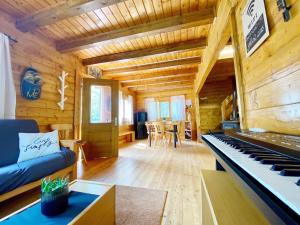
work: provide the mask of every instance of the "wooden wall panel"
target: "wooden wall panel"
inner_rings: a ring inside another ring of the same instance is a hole
[[[16,114],[17,118],[30,119],[36,119],[42,131],[48,130],[48,125],[54,123],[63,123],[74,124],[74,111],[75,79],[75,70],[83,71],[83,66],[76,56],[68,54],[61,54],[56,51],[54,44],[36,33],[22,33],[14,27],[15,21],[6,14],[0,11],[0,32],[6,33],[15,37],[18,41],[18,43],[11,43],[11,48],[12,66],[17,95],[17,107]],[[29,101],[22,98],[20,94],[20,81],[23,70],[30,66],[31,66],[39,71],[43,80],[41,99],[34,101]],[[60,83],[58,77],[61,73],[63,69],[70,74],[66,79],[69,87],[66,91],[66,96],[68,99],[65,103],[65,110],[61,111],[56,103],[60,101],[60,96],[56,90],[60,87]]]
[[[242,33],[241,12],[247,0],[242,0],[236,10],[236,21],[238,30],[243,82],[245,87],[245,104],[248,128],[257,127],[271,131],[289,134],[300,135],[300,100],[299,96],[300,78],[300,2],[295,0],[288,1],[292,5],[291,14],[291,20],[288,22],[284,22],[282,16],[282,12],[278,12],[276,1],[268,0],[265,1],[270,31],[270,36],[260,47],[254,54],[246,58],[243,38]]]
[[[199,99],[200,123],[200,129],[202,134],[206,133],[210,130],[220,129],[220,122],[222,121],[221,112],[221,103],[228,95],[232,94],[232,79],[230,78],[224,81],[211,82],[205,83],[199,95]]]

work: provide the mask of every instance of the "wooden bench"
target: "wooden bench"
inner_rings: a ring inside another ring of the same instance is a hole
[[[135,132],[133,131],[126,131],[122,132],[119,132],[119,137],[123,137],[126,136],[126,142],[134,142],[135,140]]]
[[[242,187],[238,185],[228,173],[224,172],[216,171],[202,170],[201,178],[202,204],[202,224],[209,225],[270,225],[260,210],[256,207],[254,203],[244,191]]]

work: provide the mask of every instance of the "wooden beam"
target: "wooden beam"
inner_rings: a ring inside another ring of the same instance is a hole
[[[77,1],[71,0],[67,0],[69,1],[64,1],[54,5],[54,6],[43,9],[32,14],[24,17],[18,20],[17,19],[16,27],[20,30],[24,32],[32,31],[37,28],[43,26],[54,24],[58,21],[83,14],[91,11],[119,3],[125,0],[75,0]]]
[[[199,71],[197,75],[197,78],[195,82],[195,89],[196,93],[199,93],[218,58],[221,50],[224,48],[231,36],[230,17],[234,7],[238,3],[234,0],[221,0],[218,6],[216,18],[210,31],[208,41],[208,46],[203,54],[203,58],[202,62],[199,67]]]
[[[124,83],[123,82],[122,87],[136,87],[152,85],[161,85],[168,84],[176,82],[185,81],[192,81],[195,79],[195,75],[187,75],[185,76],[178,77],[166,78],[159,79],[144,81],[146,80],[141,81],[137,81],[128,83]]]
[[[105,76],[102,78],[107,79],[114,79],[118,80],[122,82],[133,81],[143,79],[145,80],[150,79],[162,77],[168,77],[184,74],[193,74],[197,72],[198,70],[197,66],[190,68],[179,69],[165,70],[158,71],[156,72],[140,73],[136,74],[136,73],[128,75],[129,74],[116,74],[112,76]]]
[[[201,9],[200,11],[172,17],[156,21],[151,22],[146,24],[142,24],[138,25],[111,31],[110,32],[102,33],[91,36],[86,37],[71,41],[63,41],[57,43],[57,49],[62,52],[68,52],[80,50],[97,46],[97,47],[118,42],[122,41],[121,42],[138,38],[151,35],[155,35],[160,33],[167,32],[199,26],[203,25],[212,24],[214,17],[214,13],[213,9]]]
[[[147,70],[162,68],[172,67],[182,65],[192,64],[196,64],[201,62],[201,57],[188,57],[190,58],[178,59],[170,61],[161,62],[150,64],[140,65],[136,66],[119,68],[107,70],[104,70],[103,73],[104,76],[110,76],[114,74],[127,73],[136,71]]]
[[[133,87],[127,88],[130,90],[136,90],[151,89],[149,88],[153,89],[157,89],[158,90],[170,87],[174,88],[175,87],[191,85],[193,85],[193,81],[191,80],[187,80],[189,81],[174,81],[170,83],[165,83],[164,85],[150,84],[142,86]]]
[[[242,74],[241,58],[240,53],[240,49],[238,39],[237,27],[235,15],[233,12],[231,15],[230,21],[231,29],[231,37],[234,49],[235,49],[234,54],[234,65],[235,75],[237,94],[237,100],[239,113],[240,125],[241,129],[247,129],[247,117],[245,105],[244,86]]]
[[[205,38],[201,38],[199,39],[191,40],[183,42],[178,43],[174,43],[157,47],[153,48],[149,48],[136,50],[132,51],[113,54],[107,55],[98,56],[90,58],[84,59],[82,61],[83,65],[87,66],[88,65],[111,62],[126,60],[130,59],[134,59],[147,56],[156,55],[160,55],[170,53],[176,53],[186,51],[188,50],[203,49],[207,46],[207,42]]]
[[[173,84],[169,86],[157,87],[158,86],[149,87],[141,88],[143,87],[133,88],[129,88],[129,90],[134,91],[140,94],[141,93],[157,92],[168,91],[173,91],[187,89],[189,90],[193,88],[193,83],[188,83],[190,84],[175,85]]]
[[[180,73],[172,75],[163,76],[159,73],[154,76],[149,74],[145,75],[147,76],[140,75],[141,78],[135,77],[131,79],[129,78],[131,77],[123,77],[123,79],[122,80],[118,79],[115,79],[121,81],[121,83],[130,83],[135,82],[148,81],[162,79],[169,78],[173,78],[185,76],[195,76],[196,73]]]

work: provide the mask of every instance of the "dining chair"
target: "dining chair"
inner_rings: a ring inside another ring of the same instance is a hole
[[[155,133],[153,126],[154,125],[150,122],[146,122],[145,124],[146,126],[148,137],[148,143],[151,148],[151,142],[154,136],[154,131]]]
[[[158,143],[158,145],[165,144],[166,142],[165,127],[163,123],[164,122],[155,122],[153,123],[155,131],[154,134],[154,145],[155,147]]]

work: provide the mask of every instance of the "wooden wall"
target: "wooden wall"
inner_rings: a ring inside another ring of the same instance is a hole
[[[64,123],[73,124],[74,120],[75,75],[77,69],[77,74],[79,74],[83,71],[83,67],[80,61],[74,55],[66,54],[61,54],[56,51],[53,43],[36,33],[22,33],[14,27],[15,21],[6,14],[0,11],[0,32],[6,33],[17,38],[18,43],[11,43],[11,49],[13,73],[17,94],[17,107],[16,112],[17,118],[30,119],[34,119],[38,121],[41,130],[47,130],[49,124],[58,123]],[[31,66],[39,71],[43,80],[41,99],[34,101],[30,101],[23,99],[20,95],[20,83],[21,75],[24,69]],[[68,99],[65,103],[65,110],[61,111],[56,103],[60,101],[60,96],[57,91],[60,85],[58,78],[62,71],[63,70],[69,73],[69,75],[66,80],[69,87],[66,90],[66,96]]]
[[[235,14],[237,27],[239,36],[238,40],[240,48],[239,52],[241,59],[242,76],[244,88],[246,119],[248,128],[255,127],[263,128],[271,131],[289,134],[300,135],[300,40],[300,1],[294,0],[287,1],[292,5],[291,14],[291,20],[288,22],[284,22],[282,16],[282,12],[278,12],[276,1],[270,0],[265,0],[270,32],[270,36],[256,52],[248,58],[245,57],[245,51],[242,33],[241,12],[247,0],[242,0],[237,9]]]
[[[199,95],[200,125],[201,132],[202,134],[206,133],[210,130],[219,129],[220,127],[220,123],[222,119],[221,114],[221,103],[228,95],[232,94],[232,79],[228,78],[227,80],[214,82],[206,82],[201,90]]]

